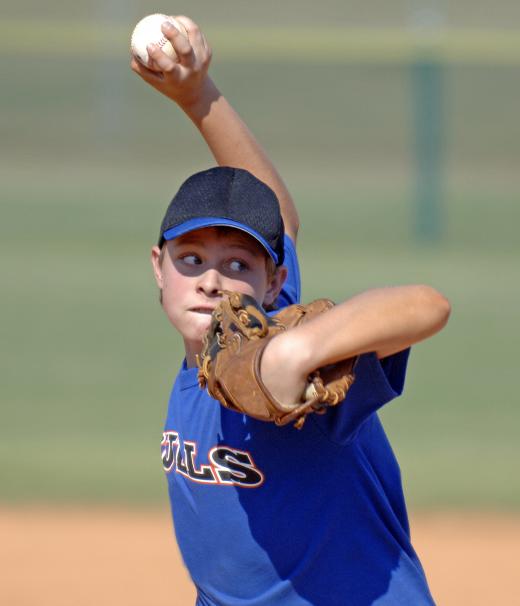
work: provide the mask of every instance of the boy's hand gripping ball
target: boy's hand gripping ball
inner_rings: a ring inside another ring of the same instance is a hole
[[[130,44],[131,52],[142,64],[152,70],[156,69],[153,62],[150,58],[147,51],[147,46],[153,43],[157,44],[166,55],[173,59],[177,58],[175,50],[170,42],[164,35],[161,29],[162,24],[166,21],[168,21],[187,38],[188,34],[184,26],[181,22],[170,16],[163,14],[153,14],[145,17],[138,22],[133,31]]]
[[[327,299],[319,299],[307,305],[296,304],[285,308],[272,317],[268,317],[253,297],[235,292],[223,291],[227,298],[223,300],[213,313],[211,325],[204,339],[204,346],[201,355],[197,357],[199,384],[201,388],[207,387],[208,393],[226,407],[264,421],[271,421],[278,425],[293,423],[299,430],[303,425],[307,414],[314,412],[322,415],[328,407],[341,403],[354,380],[354,368],[357,358],[352,358],[318,369],[309,375],[306,388],[299,402],[287,404],[277,401],[265,386],[260,375],[260,365],[262,354],[269,341],[281,332],[296,326],[331,308],[335,304]]]

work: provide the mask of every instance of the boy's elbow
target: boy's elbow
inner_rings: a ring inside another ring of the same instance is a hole
[[[430,310],[432,327],[434,333],[442,329],[447,323],[451,313],[451,305],[449,300],[441,293],[435,289],[429,286],[421,286],[421,296],[427,304],[426,307]]]
[[[284,217],[285,228],[285,232],[291,239],[294,243],[296,242],[300,226],[299,218],[296,213],[295,216],[288,220]]]
[[[438,317],[438,331],[445,327],[450,317],[451,311],[451,305],[449,300],[445,296],[440,293],[437,293],[438,297],[437,298],[436,305]]]

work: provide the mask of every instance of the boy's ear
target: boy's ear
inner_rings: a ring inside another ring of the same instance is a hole
[[[288,269],[284,266],[279,266],[270,281],[269,287],[264,297],[263,305],[272,305],[276,300],[288,275]]]
[[[153,246],[151,253],[151,261],[155,278],[158,288],[162,290],[163,286],[163,280],[161,263],[162,259],[161,250],[158,246]]]

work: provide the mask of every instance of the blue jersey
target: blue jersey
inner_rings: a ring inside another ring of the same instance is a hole
[[[329,409],[325,415],[309,415],[301,431],[290,426],[279,427],[226,409],[197,386],[197,369],[182,367],[172,389],[162,445],[162,458],[167,477],[176,536],[184,560],[198,591],[197,606],[420,606],[433,604],[424,573],[411,543],[399,467],[375,411],[401,393],[405,375],[408,350],[379,361],[374,354],[362,355],[356,368],[356,380],[342,405]],[[290,274],[279,301],[283,306],[298,301],[300,294],[299,271],[294,247],[287,237],[285,262]]]

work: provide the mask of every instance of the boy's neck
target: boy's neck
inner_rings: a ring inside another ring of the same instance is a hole
[[[197,360],[196,356],[201,353],[202,347],[200,343],[193,343],[186,341],[184,342],[185,348],[185,356],[187,368],[192,368],[197,367]]]

